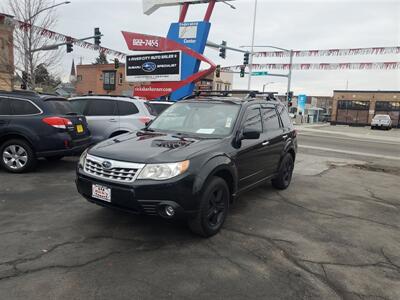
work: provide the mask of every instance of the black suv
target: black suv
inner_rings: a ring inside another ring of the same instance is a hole
[[[6,92],[0,91],[0,165],[10,172],[19,173],[30,171],[35,167],[37,158],[44,157],[50,160],[60,159],[64,156],[79,154],[90,145],[91,136],[87,126],[85,117],[76,114],[67,99],[50,95],[42,95],[32,92]]]
[[[190,227],[194,232],[207,237],[216,234],[224,223],[229,206],[238,195],[270,179],[274,187],[280,189],[286,189],[291,181],[297,147],[296,133],[284,105],[276,100],[225,98],[206,98],[200,99],[182,100],[167,109],[144,129],[101,142],[83,153],[78,164],[76,184],[79,192],[89,201],[104,206],[132,212],[171,218],[183,217],[187,219]]]

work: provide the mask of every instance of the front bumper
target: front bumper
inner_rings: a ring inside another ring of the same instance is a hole
[[[173,218],[189,218],[195,215],[198,209],[199,204],[198,195],[193,194],[193,181],[190,175],[174,180],[170,180],[163,182],[157,182],[146,180],[138,180],[129,184],[122,184],[104,180],[86,175],[79,167],[77,171],[76,185],[79,193],[83,196],[90,202],[103,206],[136,214],[157,215],[167,218],[171,218],[165,214],[165,206],[173,206],[175,213]],[[99,184],[111,189],[111,202],[100,200],[92,197],[92,184]]]

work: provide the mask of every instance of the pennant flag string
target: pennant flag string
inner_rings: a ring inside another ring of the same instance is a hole
[[[292,69],[297,70],[360,70],[369,70],[376,69],[387,70],[391,70],[400,69],[400,62],[367,62],[363,63],[318,63],[292,64]],[[290,64],[253,64],[252,67],[253,70],[289,70]],[[235,66],[230,66],[221,68],[222,71],[236,71],[245,66],[243,65],[237,65]]]
[[[20,30],[25,31],[31,30],[35,33],[42,36],[54,41],[61,42],[70,42],[75,45],[82,48],[99,51],[105,54],[123,59],[126,57],[126,54],[112,49],[95,45],[95,44],[84,41],[59,33],[37,26],[32,26],[31,24],[21,21],[17,20],[13,20],[16,28]]]
[[[359,48],[337,49],[313,50],[293,50],[293,55],[297,57],[304,57],[327,56],[340,56],[363,55],[373,55],[396,54],[400,54],[400,46],[395,46],[393,47],[381,47]],[[286,57],[290,56],[290,51],[264,51],[262,52],[255,52],[254,57]]]

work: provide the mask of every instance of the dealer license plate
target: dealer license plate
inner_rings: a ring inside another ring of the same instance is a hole
[[[93,184],[92,187],[92,197],[97,199],[109,202],[111,202],[111,189],[101,185],[95,184]]]
[[[84,130],[83,125],[80,125],[80,124],[76,126],[76,129],[78,133],[82,133]]]

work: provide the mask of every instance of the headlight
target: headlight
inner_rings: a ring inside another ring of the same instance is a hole
[[[79,161],[79,167],[83,168],[85,163],[88,151],[88,149],[86,149],[81,155]]]
[[[177,176],[186,172],[189,167],[189,160],[175,163],[149,164],[145,166],[139,174],[138,179],[164,180],[172,178]]]

